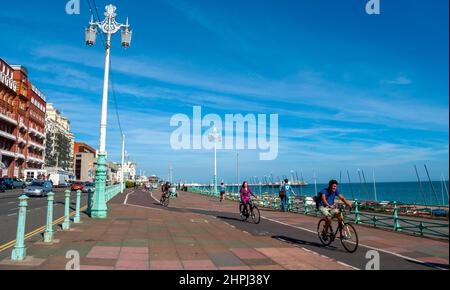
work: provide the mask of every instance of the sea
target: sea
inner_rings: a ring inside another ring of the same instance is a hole
[[[444,185],[444,182],[422,183],[422,188],[418,182],[397,182],[377,183],[375,188],[374,184],[367,183],[359,184],[353,184],[343,183],[339,185],[339,190],[343,193],[346,198],[353,200],[357,199],[363,201],[393,202],[394,201],[405,204],[409,204],[431,206],[449,206],[449,198],[448,193],[449,183],[447,180]],[[328,186],[327,184],[317,184],[317,190],[315,184],[310,184],[306,186],[292,186],[296,194],[309,197],[316,195],[316,192],[320,191]],[[269,185],[257,186],[251,186],[252,191],[257,195],[265,193],[274,194],[278,194],[278,189]],[[235,186],[227,186],[227,192],[237,192],[239,189]]]

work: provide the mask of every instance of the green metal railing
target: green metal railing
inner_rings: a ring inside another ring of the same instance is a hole
[[[106,187],[106,191],[105,193],[106,197],[106,201],[107,203],[117,196],[121,191],[121,185],[119,184],[117,185],[115,185]]]
[[[117,185],[107,186],[105,190],[105,197],[106,203],[110,202],[113,199],[121,192],[121,186],[122,185],[118,184]],[[91,210],[94,202],[94,191],[90,191],[89,193],[88,191],[88,199],[87,208],[86,212],[90,215]],[[124,189],[126,189],[126,182],[124,185]]]
[[[361,203],[355,200],[355,208],[353,212],[345,217],[349,221],[358,224],[384,229],[389,229],[394,231],[418,235],[424,237],[435,237],[449,239],[449,222],[437,222],[429,221],[418,218],[407,218],[399,217],[400,210],[396,202],[393,203],[392,213],[370,213],[361,211]],[[321,217],[321,213],[316,208],[315,204],[308,204],[305,199],[298,199],[290,197],[288,201],[288,211],[294,213],[316,217]],[[262,208],[269,208],[275,210],[281,209],[281,202],[279,197],[265,192],[258,201],[258,205]],[[188,191],[206,196],[214,197],[213,191],[192,187]],[[226,199],[237,202],[241,200],[238,193],[226,193]]]

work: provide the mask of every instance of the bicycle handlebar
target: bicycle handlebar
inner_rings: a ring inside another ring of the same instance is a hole
[[[353,209],[353,207],[350,207],[346,205],[338,204],[338,205],[333,207],[338,210],[343,214],[346,214],[348,209],[348,212],[350,215]],[[327,207],[330,209],[331,209],[331,206]]]

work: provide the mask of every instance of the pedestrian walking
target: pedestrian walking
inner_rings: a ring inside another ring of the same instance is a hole
[[[220,202],[223,202],[225,200],[226,192],[226,188],[224,184],[225,183],[221,183],[220,190]]]
[[[288,202],[291,192],[294,196],[296,195],[290,184],[288,179],[285,179],[283,185],[281,185],[279,195],[281,202],[281,209],[283,212],[287,212],[288,210]]]

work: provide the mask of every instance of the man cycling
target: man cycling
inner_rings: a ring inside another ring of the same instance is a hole
[[[257,196],[253,194],[253,193],[248,184],[248,182],[244,182],[240,191],[240,194],[241,202],[247,210],[247,213],[250,213],[251,197],[252,196],[256,198],[257,198]]]
[[[339,210],[334,206],[336,197],[342,200],[348,207],[352,208],[352,204],[341,194],[337,187],[339,183],[335,180],[331,180],[329,183],[329,187],[322,190],[319,194],[321,198],[319,205],[319,210],[324,216],[326,220],[325,231],[324,235],[328,237],[328,231],[330,227],[333,218],[337,218],[341,224],[343,222],[342,217]]]
[[[162,198],[165,198],[166,196],[169,192],[170,187],[170,183],[168,182],[162,185]]]

